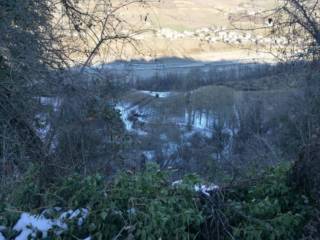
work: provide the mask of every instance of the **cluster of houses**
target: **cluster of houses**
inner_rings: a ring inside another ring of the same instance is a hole
[[[167,28],[163,28],[157,31],[157,36],[171,40],[182,39],[195,39],[206,42],[211,43],[215,43],[220,42],[240,45],[241,44],[253,44],[257,45],[264,44],[274,44],[280,46],[286,46],[289,44],[288,40],[284,37],[276,37],[278,38],[270,37],[265,37],[261,35],[253,35],[252,33],[233,30],[228,30],[222,27],[205,27],[192,31],[186,31],[180,32]]]

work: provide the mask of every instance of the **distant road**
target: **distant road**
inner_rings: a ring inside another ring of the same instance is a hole
[[[182,63],[177,62],[171,63],[148,63],[140,64],[135,63],[129,64],[129,67],[133,68],[135,70],[160,70],[169,69],[190,68],[198,68],[210,66],[211,67],[223,67],[232,65],[247,64],[257,64],[270,63],[272,62],[262,61],[262,59],[239,59],[239,60],[217,61],[212,62],[204,61],[205,62],[198,61],[200,62]]]
[[[163,75],[168,74],[187,74],[190,70],[194,69],[198,69],[204,72],[208,72],[210,69],[215,68],[220,71],[226,70],[243,66],[249,66],[253,67],[259,64],[270,64],[274,63],[271,59],[263,58],[250,58],[233,60],[208,61],[198,61],[189,59],[170,58],[166,59],[162,59],[146,62],[148,61],[121,62],[116,62],[104,65],[104,69],[113,72],[117,74],[128,74],[131,78],[136,79],[134,78],[146,79],[151,77],[157,74]]]

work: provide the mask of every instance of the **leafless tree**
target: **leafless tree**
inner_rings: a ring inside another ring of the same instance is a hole
[[[103,52],[107,55],[113,52],[121,52],[124,44],[128,43],[135,46],[134,36],[144,31],[122,18],[119,11],[134,4],[143,4],[147,2],[138,0],[126,1],[96,0],[79,1],[75,0],[15,0],[11,1],[0,0],[0,98],[1,148],[0,153],[1,163],[0,174],[12,175],[12,169],[25,169],[31,161],[40,165],[43,179],[49,178],[52,172],[49,166],[55,165],[59,153],[50,151],[48,141],[53,141],[58,133],[64,131],[60,127],[59,122],[52,123],[58,114],[48,114],[44,110],[41,96],[49,96],[51,99],[69,95],[65,92],[74,90],[73,82],[87,77],[82,74],[88,66],[94,62],[97,55],[102,62],[104,59]],[[44,115],[49,116],[51,124],[47,125],[46,136],[44,140],[39,131],[39,121]],[[85,85],[81,85],[80,90],[86,92],[87,98],[77,99],[84,102],[78,106],[88,108],[93,98],[93,94],[85,90]],[[82,121],[84,115],[82,114],[76,121]],[[89,112],[86,108],[83,112]]]
[[[277,0],[273,8],[258,12],[254,15],[261,20],[257,22],[252,20],[243,24],[242,21],[243,18],[251,18],[248,16],[242,15],[239,17],[231,20],[231,23],[236,30],[250,32],[256,40],[255,51],[263,52],[271,54],[279,60],[284,61],[292,61],[300,60],[317,61],[319,58],[319,39],[320,5],[318,0]],[[242,46],[253,50],[253,46]]]
[[[279,7],[274,10],[268,18],[272,23],[270,34],[275,37],[283,37],[286,39],[283,47],[276,50],[287,57],[293,57],[297,59],[310,60],[314,61],[319,60],[320,47],[320,4],[318,0],[285,0],[279,2]]]
[[[300,189],[305,190],[317,200],[319,197],[319,185],[320,179],[319,172],[320,166],[318,162],[319,156],[320,128],[319,122],[320,118],[319,111],[319,102],[320,90],[319,75],[320,47],[320,2],[317,0],[281,0],[275,8],[269,11],[263,13],[265,18],[269,24],[260,28],[255,28],[254,31],[259,31],[264,30],[265,36],[269,36],[274,40],[272,44],[268,46],[268,51],[273,53],[285,62],[290,62],[294,64],[299,61],[304,63],[303,76],[288,75],[292,78],[300,78],[300,95],[292,100],[292,107],[288,112],[288,124],[291,126],[289,135],[287,135],[287,142],[294,142],[299,149],[300,155],[299,160],[296,161],[293,169],[292,180]],[[282,39],[282,44],[274,44],[281,39]]]

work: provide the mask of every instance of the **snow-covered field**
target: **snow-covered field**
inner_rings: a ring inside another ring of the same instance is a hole
[[[211,140],[215,132],[214,126],[219,126],[223,134],[232,135],[232,131],[228,128],[231,127],[226,123],[220,121],[227,121],[220,117],[219,109],[214,110],[215,108],[207,98],[207,103],[203,103],[200,98],[198,103],[188,105],[186,98],[186,93],[182,92],[163,92],[141,91],[134,91],[139,97],[135,97],[133,102],[124,101],[120,102],[116,105],[124,125],[128,133],[138,137],[142,142],[145,141],[146,147],[141,149],[141,153],[145,156],[145,160],[150,161],[154,161],[161,150],[161,157],[164,161],[164,165],[171,165],[173,157],[179,162],[179,155],[181,144],[190,142],[195,135]],[[147,143],[152,140],[157,146],[150,148]],[[223,102],[216,103],[224,112]],[[226,109],[230,108],[231,113],[235,107],[226,105]]]
[[[140,92],[148,95],[153,97],[162,98],[166,98],[173,95],[175,94],[172,92],[167,92],[151,91],[140,91]]]
[[[168,117],[165,124],[176,125],[176,127],[183,129],[188,128],[187,132],[192,135],[192,134],[197,132],[209,137],[211,136],[212,127],[216,122],[216,120],[213,113],[207,113],[203,111],[190,111],[186,108],[182,115],[178,114],[175,116]],[[150,110],[150,106],[146,106],[142,107],[138,105],[134,106],[130,103],[122,102],[117,104],[115,108],[120,112],[121,118],[127,131],[130,132],[137,133],[140,135],[146,135],[146,133],[137,127],[136,128],[135,123],[142,123],[147,124],[157,120],[158,116],[156,115],[157,109]],[[141,92],[146,94],[155,98],[167,98],[174,95],[176,93],[167,92],[163,92],[141,91]]]

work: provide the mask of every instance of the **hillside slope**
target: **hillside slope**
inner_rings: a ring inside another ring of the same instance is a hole
[[[233,59],[248,57],[248,51],[240,50],[236,46],[240,42],[244,42],[248,45],[255,43],[257,39],[252,37],[249,33],[239,32],[232,30],[231,22],[236,21],[244,25],[255,23],[256,24],[264,24],[264,19],[259,18],[259,12],[272,8],[276,4],[274,0],[269,0],[265,1],[261,0],[224,0],[214,1],[192,0],[159,0],[161,1],[152,2],[144,6],[133,5],[127,8],[121,9],[120,15],[132,25],[142,29],[147,29],[146,33],[142,34],[137,37],[138,42],[137,49],[133,49],[127,46],[121,57],[128,58],[137,58],[152,59],[162,57],[169,57],[173,56],[185,58],[191,58],[199,60],[210,60]],[[226,55],[226,58],[221,58],[221,55]],[[250,54],[255,58],[255,54]]]

